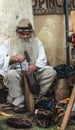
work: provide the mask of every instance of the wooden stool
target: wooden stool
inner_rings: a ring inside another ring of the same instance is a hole
[[[29,88],[28,83],[25,76],[25,71],[23,71],[23,76],[24,80],[23,78],[24,82],[24,91],[25,101],[25,105],[27,105],[28,110],[33,113],[34,111],[34,96],[31,92]]]

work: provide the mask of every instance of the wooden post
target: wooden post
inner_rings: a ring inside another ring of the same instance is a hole
[[[74,35],[75,33],[75,11],[71,11],[70,16],[71,14],[71,18],[72,26],[74,28],[72,28]]]
[[[23,71],[24,85],[24,90],[25,102],[29,111],[33,113],[34,111],[34,96],[31,92],[29,88],[28,83],[25,76],[25,71]]]
[[[65,130],[69,119],[72,108],[75,100],[75,85],[74,83],[74,87],[72,91],[72,92],[69,103],[68,104],[64,117],[61,125],[60,130]]]

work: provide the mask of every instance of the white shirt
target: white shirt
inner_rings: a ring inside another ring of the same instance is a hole
[[[7,72],[10,68],[9,63],[10,56],[10,52],[9,47],[10,49],[8,40],[5,40],[3,44],[0,45],[0,74],[4,76],[4,78]],[[43,46],[40,40],[38,40],[39,47],[38,58],[36,60],[36,66],[42,69],[49,68],[54,68],[52,66],[48,66],[47,64],[47,60]]]

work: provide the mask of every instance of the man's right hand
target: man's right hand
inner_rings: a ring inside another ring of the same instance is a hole
[[[24,61],[25,59],[25,57],[21,55],[13,55],[15,56],[11,56],[9,62],[9,64],[18,63],[20,63]]]

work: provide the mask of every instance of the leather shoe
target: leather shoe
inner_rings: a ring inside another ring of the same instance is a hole
[[[31,128],[32,124],[30,121],[20,118],[10,118],[12,117],[6,119],[6,124],[15,128]]]
[[[15,113],[20,113],[18,114],[23,113],[27,112],[27,108],[23,107],[24,108],[15,107],[14,110]]]

